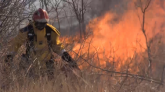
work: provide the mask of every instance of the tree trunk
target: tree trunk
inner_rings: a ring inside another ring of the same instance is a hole
[[[57,30],[61,31],[59,18],[58,13],[57,7],[56,9],[57,17],[58,25],[59,29]]]

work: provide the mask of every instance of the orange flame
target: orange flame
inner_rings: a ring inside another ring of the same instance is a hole
[[[117,66],[120,67],[121,65],[126,63],[125,60],[127,60],[129,56],[131,59],[134,55],[134,53],[138,53],[143,52],[146,50],[146,41],[143,33],[141,29],[142,17],[141,9],[137,9],[131,9],[126,11],[119,19],[121,20],[114,21],[116,14],[111,12],[107,12],[105,15],[94,19],[90,21],[86,28],[87,32],[92,31],[92,35],[91,35],[86,39],[84,43],[77,43],[73,49],[73,51],[78,52],[81,54],[85,54],[87,57],[89,53],[92,54],[97,54],[99,61],[100,65],[106,65],[106,62],[105,57],[109,59],[108,61],[113,61],[114,57],[115,59],[120,58],[120,59],[122,63]],[[149,38],[153,37],[156,33],[160,32],[161,26],[164,22],[165,18],[156,15],[162,13],[160,14],[165,15],[165,10],[162,9],[157,3],[161,4],[160,3],[159,1],[155,1],[155,3],[152,3],[152,6],[150,6],[148,11],[147,10],[146,17],[145,28],[148,39]],[[135,7],[132,2],[129,7]],[[155,27],[155,22],[156,22],[158,21],[156,28],[153,27]],[[153,6],[157,8],[159,9],[150,8],[151,7],[153,7]],[[154,29],[154,33],[153,34],[153,29]]]
[[[90,47],[90,51],[92,52],[96,52],[96,50],[99,54],[99,58],[102,59],[105,57],[118,57],[124,60],[125,60],[129,57],[133,57],[134,53],[135,52],[139,52],[144,51],[145,45],[145,40],[143,35],[140,29],[140,23],[136,21],[138,21],[138,17],[136,18],[134,13],[130,12],[129,12],[125,15],[124,16],[121,21],[118,22],[120,23],[111,23],[111,22],[115,16],[115,14],[109,12],[104,15],[104,16],[100,18],[96,18],[91,21],[87,27],[87,29],[91,29],[93,31],[93,35],[88,38],[86,42],[91,44],[91,45],[95,47]],[[80,48],[80,44],[73,49],[75,51],[79,49]],[[82,51],[88,51],[88,46],[86,43],[86,48]],[[101,61],[101,65],[103,65],[107,62]],[[89,40],[93,39],[92,40],[92,41]],[[95,49],[96,48],[98,49]]]

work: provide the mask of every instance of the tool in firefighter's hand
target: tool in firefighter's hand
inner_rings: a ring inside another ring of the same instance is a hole
[[[69,52],[63,52],[62,59],[69,63],[69,66],[73,67],[71,68],[75,68],[79,69],[77,64],[68,53]]]
[[[70,63],[69,61],[69,66],[73,68],[75,68],[79,70],[80,70],[76,62],[75,61],[71,61]]]

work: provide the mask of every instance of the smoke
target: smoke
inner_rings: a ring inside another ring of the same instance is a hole
[[[107,12],[112,12],[116,14],[112,20],[109,22],[115,23],[120,21],[122,17],[122,15],[130,8],[128,7],[130,2],[132,1],[130,0],[84,0],[85,6],[86,10],[87,9],[84,17],[85,19],[85,25],[88,25],[89,21],[90,21],[95,18],[98,17],[102,16]],[[58,16],[63,18],[60,19],[61,33],[61,35],[76,35],[74,34],[79,32],[78,24],[78,20],[77,22],[76,17],[73,11],[69,9],[72,9],[72,7],[68,8],[68,5],[65,9],[64,13],[60,11],[61,14]],[[58,28],[58,23],[54,23],[57,28]],[[66,16],[74,16],[72,17],[67,17],[66,19]],[[52,14],[52,16],[55,16],[55,14]],[[66,6],[65,4],[64,6]]]
[[[104,15],[107,11],[110,11],[118,14],[119,15],[123,14],[128,8],[129,1],[130,2],[132,1],[130,0],[94,0],[91,5],[91,11],[92,9],[91,14],[92,17],[96,17]]]

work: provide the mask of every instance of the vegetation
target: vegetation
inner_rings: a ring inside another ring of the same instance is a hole
[[[164,56],[165,41],[164,34],[164,20],[165,4],[164,0],[132,0],[134,1],[126,0],[0,0],[0,59],[0,88],[1,86],[0,92],[164,92],[164,67],[165,69]],[[43,8],[48,11],[50,18],[50,24],[54,25],[61,33],[61,40],[65,46],[65,47],[74,58],[81,69],[81,72],[75,69],[71,69],[67,64],[61,60],[61,58],[54,53],[55,67],[55,78],[52,80],[48,80],[47,76],[40,76],[37,80],[32,78],[26,77],[19,68],[19,65],[21,54],[25,52],[25,46],[23,45],[19,50],[11,66],[4,70],[4,66],[8,65],[4,62],[4,58],[7,53],[7,49],[10,44],[10,40],[18,33],[19,29],[27,25],[33,13],[38,7]]]

